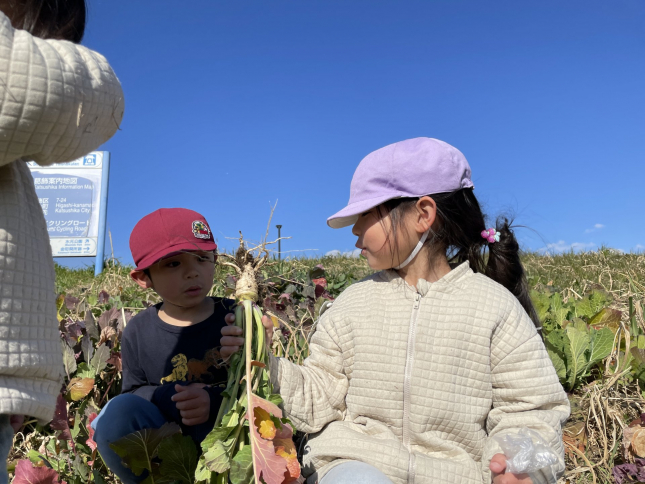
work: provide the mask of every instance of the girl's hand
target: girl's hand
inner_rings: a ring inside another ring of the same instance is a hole
[[[235,321],[235,314],[228,314],[225,319],[227,326],[223,327],[221,331],[222,337],[220,341],[221,346],[220,353],[223,359],[227,361],[230,356],[240,350],[245,342],[242,334],[243,330],[239,327],[234,325]],[[262,318],[262,322],[265,329],[266,336],[266,340],[269,345],[272,340],[273,330],[273,323],[269,317],[265,315]]]
[[[504,454],[499,453],[494,455],[490,462],[489,467],[493,475],[493,484],[533,484],[528,474],[518,474],[506,473],[506,459]]]

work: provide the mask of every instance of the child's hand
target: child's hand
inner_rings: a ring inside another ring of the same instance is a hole
[[[222,337],[220,341],[221,346],[220,353],[223,359],[227,361],[230,356],[238,351],[243,346],[244,342],[242,335],[242,329],[234,325],[235,317],[233,314],[228,314],[225,320],[228,325],[221,330]],[[262,321],[266,334],[266,340],[269,345],[272,339],[273,331],[273,323],[268,316],[263,316]],[[232,319],[228,317],[232,315]]]
[[[506,473],[506,459],[504,454],[499,453],[494,455],[490,462],[489,467],[493,475],[493,484],[532,484],[532,481],[528,475],[529,474],[518,474]]]
[[[234,323],[235,321],[235,314],[233,313],[229,313],[225,315],[225,322],[229,325]]]
[[[208,393],[204,388],[207,385],[200,383],[193,383],[186,386],[180,385],[175,385],[176,394],[171,397],[172,401],[176,402],[176,406],[181,415],[183,424],[189,426],[200,424],[208,421],[210,410],[210,397]]]

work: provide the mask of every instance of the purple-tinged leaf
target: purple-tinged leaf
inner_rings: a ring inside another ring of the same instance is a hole
[[[36,467],[28,460],[20,460],[16,466],[15,472],[15,476],[12,482],[14,484],[59,484],[59,477],[57,472],[47,467]],[[61,484],[66,484],[63,480]]]
[[[85,314],[84,322],[85,324],[86,332],[88,336],[96,341],[99,340],[100,336],[99,330],[97,327],[95,319],[91,311],[88,309]]]
[[[65,331],[68,336],[76,343],[80,337],[83,333],[84,323],[75,321],[68,321],[65,325]]]
[[[59,440],[71,440],[72,438],[69,426],[67,407],[67,403],[63,395],[59,394],[57,398],[54,417],[50,425],[51,429],[60,431],[57,436]]]
[[[108,302],[110,297],[108,293],[104,290],[103,290],[99,293],[98,298],[99,305],[100,304],[104,304]]]
[[[120,318],[120,312],[118,308],[114,307],[110,309],[103,312],[99,318],[98,323],[102,332],[106,327],[110,326],[116,328],[118,319]]]
[[[617,484],[645,482],[645,459],[636,458],[635,463],[631,464],[629,463],[617,465],[612,469],[612,474]]]
[[[79,302],[79,299],[75,297],[71,296],[65,296],[64,302],[67,309],[71,311],[76,309],[77,306]]]

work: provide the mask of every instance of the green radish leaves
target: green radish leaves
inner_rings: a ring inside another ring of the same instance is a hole
[[[214,428],[202,443],[203,454],[197,467],[196,480],[218,483],[248,484],[252,483],[281,484],[293,483],[300,478],[300,468],[293,439],[293,430],[278,406],[282,401],[279,395],[273,394],[270,377],[268,372],[269,358],[260,309],[251,300],[242,300],[236,308],[236,324],[244,329],[245,343],[244,350],[232,358],[226,390],[222,392],[223,400]],[[212,472],[215,480],[208,475]]]
[[[544,329],[546,348],[560,381],[567,390],[571,391],[585,383],[592,374],[605,371],[598,365],[605,359],[610,356],[618,341],[616,334],[619,329],[622,315],[621,311],[606,307],[611,301],[613,297],[603,290],[595,289],[578,299],[571,298],[565,302],[559,292],[546,293],[533,291],[531,297]]]
[[[110,447],[121,457],[124,464],[131,469],[134,474],[138,476],[145,470],[151,472],[155,472],[152,459],[156,457],[161,443],[164,438],[181,433],[180,427],[174,423],[168,423],[157,429],[144,429],[128,435],[110,444]]]
[[[164,480],[177,481],[188,484],[193,484],[195,481],[195,472],[197,465],[197,451],[191,437],[179,434],[175,434],[170,437],[165,439],[159,444],[158,451],[158,456],[161,460],[160,473],[164,478]]]
[[[231,463],[230,479],[232,484],[246,484],[252,482],[253,477],[253,461],[251,447],[247,445],[238,452]]]

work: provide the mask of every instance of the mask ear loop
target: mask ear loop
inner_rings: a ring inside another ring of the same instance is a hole
[[[430,228],[424,232],[421,238],[412,252],[404,262],[393,268],[397,270],[402,268],[408,265],[416,256],[422,248],[432,228]]]

